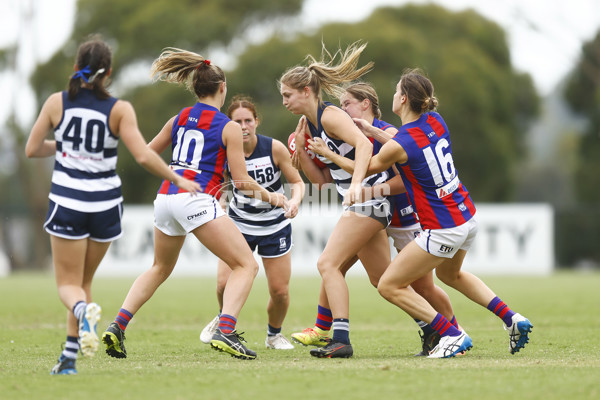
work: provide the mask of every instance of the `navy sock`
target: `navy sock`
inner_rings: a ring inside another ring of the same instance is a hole
[[[341,318],[334,318],[333,321],[333,335],[332,340],[335,342],[339,342],[345,344],[350,344],[349,335],[349,319]]]
[[[425,322],[418,319],[414,319],[415,321],[422,330],[424,335],[426,336],[431,334],[436,331],[430,325]]]
[[[67,358],[76,359],[77,359],[78,352],[79,348],[78,338],[77,337],[67,336],[64,349],[61,355]]]
[[[268,324],[268,330],[267,332],[268,336],[274,336],[280,333],[281,331],[281,327],[279,328],[275,328]]]
[[[85,301],[79,301],[74,305],[72,310],[75,317],[78,321],[81,320],[81,317],[84,312],[85,314],[85,311],[87,304]]]

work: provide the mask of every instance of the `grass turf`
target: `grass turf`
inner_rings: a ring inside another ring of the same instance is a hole
[[[503,399],[516,397],[532,399],[600,399],[600,347],[595,339],[600,331],[600,273],[558,272],[549,277],[484,277],[484,281],[512,308],[529,318],[534,325],[530,343],[515,356],[508,353],[508,336],[498,318],[451,289],[445,288],[451,297],[458,320],[473,339],[474,348],[463,357],[441,360],[431,360],[413,357],[420,345],[416,324],[407,315],[381,298],[364,277],[348,277],[351,300],[351,334],[355,355],[350,359],[317,359],[310,356],[307,348],[300,345],[289,351],[265,350],[267,289],[265,278],[259,276],[239,319],[238,328],[258,355],[257,361],[241,361],[215,351],[198,340],[199,332],[218,312],[214,292],[215,278],[170,278],[138,313],[128,327],[126,345],[129,358],[122,360],[110,358],[101,350],[92,359],[78,358],[76,376],[50,376],[49,371],[56,361],[65,337],[65,310],[58,298],[53,276],[46,274],[13,275],[0,281],[0,399],[122,398],[137,399],[246,399],[263,398],[300,399],[323,397],[354,399],[378,398]],[[291,283],[291,304],[283,329],[285,335],[313,325],[320,278],[294,276]],[[103,316],[98,328],[100,333],[113,320],[134,278],[97,278],[94,283],[94,298],[103,308]]]

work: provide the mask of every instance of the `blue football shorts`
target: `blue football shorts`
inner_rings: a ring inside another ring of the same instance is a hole
[[[121,203],[107,210],[98,212],[84,212],[71,209],[61,206],[50,200],[49,207],[44,227],[49,234],[59,237],[74,240],[86,238],[100,242],[107,242],[114,241],[122,235],[121,223],[123,208]]]
[[[291,249],[292,244],[291,233],[292,231],[290,223],[279,231],[269,235],[263,236],[258,236],[246,234],[243,234],[249,246],[253,252],[257,249],[257,254],[262,257],[267,258],[274,258],[282,256],[289,252]]]

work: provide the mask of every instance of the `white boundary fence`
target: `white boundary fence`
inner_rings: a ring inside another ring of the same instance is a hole
[[[554,268],[554,215],[552,207],[546,204],[478,204],[476,217],[480,226],[474,246],[469,252],[465,260],[464,269],[479,275],[548,275]],[[153,206],[125,205],[123,220],[124,236],[114,243],[97,271],[97,276],[136,276],[151,266],[153,259]],[[316,262],[336,222],[341,214],[341,208],[337,205],[318,207],[303,207],[297,217],[292,221],[293,231],[292,267],[293,275],[318,275]],[[173,274],[181,276],[215,276],[217,259],[198,242],[193,236],[189,234]],[[365,275],[364,269],[357,263],[348,274]]]

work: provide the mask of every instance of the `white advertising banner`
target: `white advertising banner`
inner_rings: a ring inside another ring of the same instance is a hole
[[[478,204],[476,217],[479,229],[474,245],[468,253],[463,268],[478,275],[547,275],[554,269],[554,227],[552,206],[545,204]],[[126,205],[122,223],[124,235],[112,244],[97,273],[100,276],[136,276],[152,266],[153,258],[153,206],[138,206]],[[328,206],[304,207],[292,222],[293,232],[292,267],[294,275],[318,275],[316,263],[335,224],[341,214],[341,209],[338,205]],[[216,276],[217,258],[203,247],[193,235],[188,235],[173,274],[187,276]],[[351,275],[366,274],[358,262],[350,271]]]
[[[545,204],[478,204],[477,209],[478,232],[474,245],[467,254],[464,264],[465,269],[475,274],[497,274],[546,275],[552,272],[555,264],[554,247],[554,214],[552,206]]]

